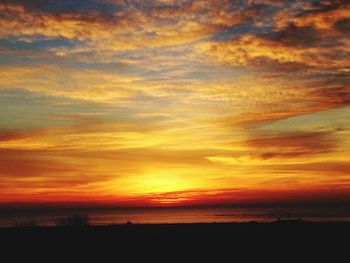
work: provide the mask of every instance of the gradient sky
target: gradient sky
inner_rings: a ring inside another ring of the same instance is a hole
[[[147,1],[135,0],[0,0],[0,203],[26,202],[31,203],[86,202],[121,205],[161,205],[232,204],[278,202],[350,202],[350,2],[345,0],[295,1],[261,0],[151,0]]]

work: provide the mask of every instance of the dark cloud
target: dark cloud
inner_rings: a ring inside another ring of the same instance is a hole
[[[288,27],[283,29],[279,31],[274,31],[270,33],[263,35],[263,37],[269,40],[288,46],[305,48],[310,47],[319,46],[322,39],[322,33],[314,28],[310,26],[302,27],[298,27],[291,23]]]
[[[299,62],[280,62],[276,60],[265,57],[259,57],[249,60],[248,65],[247,63],[248,66],[257,70],[265,76],[268,77],[272,78],[279,77],[284,77],[287,75],[297,74],[301,74],[305,73],[309,70],[312,70],[313,67],[303,64],[305,63]]]
[[[314,96],[319,96],[321,101],[323,100],[325,104],[329,104],[331,106],[342,106],[349,105],[350,103],[350,86],[325,86],[327,87],[320,88],[316,88],[310,91],[310,93]]]
[[[342,19],[338,20],[335,24],[335,28],[340,31],[340,32],[349,34],[350,32],[350,18],[346,18],[348,19]]]
[[[278,157],[281,158],[290,158],[318,154],[327,153],[331,152],[335,150],[337,146],[337,141],[331,136],[331,132],[293,132],[295,133],[275,134],[266,134],[264,133],[256,135],[257,137],[246,141],[247,145],[256,148],[259,153],[256,155],[265,160]],[[270,150],[274,148],[274,151]]]
[[[307,172],[313,172],[331,174],[336,175],[334,174],[343,175],[348,175],[350,170],[350,165],[348,162],[336,161],[331,162],[329,161],[326,161],[322,162],[312,162],[305,164],[291,164],[283,166],[283,164],[279,167],[286,171],[293,171],[298,172],[302,171]],[[330,181],[330,177],[325,179],[326,180]],[[338,182],[342,183],[341,182],[341,178],[340,177]],[[345,181],[346,179],[349,183],[349,178],[345,178]]]
[[[304,9],[303,12],[300,13],[299,16],[303,16],[312,15],[318,14],[335,10],[349,5],[349,1],[347,0],[332,0],[328,1],[327,0],[323,1],[300,1],[306,3],[312,2],[310,4],[311,8]]]
[[[45,158],[45,153],[40,150],[23,150],[1,149],[0,147],[0,177],[3,182],[9,181],[15,184],[23,179],[32,177],[35,178],[41,178],[40,182],[44,182],[46,178],[53,174],[57,175],[65,173],[71,171],[76,171],[80,168],[71,166],[72,167],[63,166],[61,162],[50,161]]]
[[[99,12],[106,14],[120,10],[121,5],[118,5],[116,1],[110,1],[88,0],[73,0],[75,1],[67,0],[58,1],[52,0],[32,0],[28,1],[24,0],[6,0],[1,3],[14,5],[23,6],[25,10],[29,12],[40,13],[62,14],[67,13],[76,13]]]
[[[33,134],[28,132],[2,132],[4,133],[0,133],[0,142],[4,142],[13,140],[17,140],[26,138],[30,138]]]

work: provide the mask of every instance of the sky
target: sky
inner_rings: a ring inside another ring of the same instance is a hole
[[[0,0],[0,204],[35,203],[45,204],[74,203],[112,204],[119,206],[207,205],[300,202],[350,202],[350,2],[345,0],[294,1],[266,0],[63,0]]]

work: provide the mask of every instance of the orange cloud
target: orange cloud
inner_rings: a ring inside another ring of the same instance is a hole
[[[53,65],[45,65],[43,66],[8,67],[2,68],[3,73],[0,77],[1,82],[0,89],[6,89],[9,87],[19,87],[26,90],[52,96],[62,96],[77,99],[100,101],[106,101],[135,95],[140,87],[139,83],[143,80],[142,77],[125,76],[120,74],[104,72],[96,70],[69,70]]]
[[[328,68],[333,66],[348,67],[349,65],[348,61],[342,58],[335,60],[329,58],[332,52],[328,48],[316,47],[312,47],[300,48],[292,44],[286,44],[281,41],[275,41],[272,39],[265,38],[252,35],[244,35],[240,39],[218,42],[199,44],[199,50],[207,54],[217,61],[230,64],[234,66],[263,67],[266,59],[276,62],[283,67],[286,66],[293,66],[292,62],[296,67],[301,66],[305,67]],[[345,51],[348,47],[341,47],[339,51]]]

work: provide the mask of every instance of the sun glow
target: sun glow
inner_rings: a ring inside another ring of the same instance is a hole
[[[136,188],[138,192],[143,193],[153,193],[157,194],[162,193],[182,191],[191,189],[197,186],[196,180],[194,180],[192,176],[188,176],[189,172],[183,169],[174,168],[172,169],[151,169],[143,174],[137,176],[135,182],[137,186]]]

